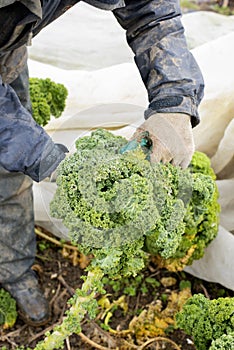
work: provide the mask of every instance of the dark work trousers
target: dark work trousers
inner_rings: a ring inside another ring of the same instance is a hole
[[[0,283],[11,282],[15,281],[21,277],[33,264],[36,251],[36,242],[34,230],[33,200],[32,189],[32,181],[29,177],[19,173],[10,173],[0,166]],[[10,84],[17,94],[23,106],[31,111],[31,105],[29,95],[29,89],[28,70],[26,66],[22,72],[15,81]]]
[[[0,167],[0,284],[17,281],[32,265],[34,261],[36,250],[36,242],[34,230],[33,199],[32,190],[32,180],[28,177],[19,173],[11,173]],[[43,28],[65,12],[70,7],[79,2],[79,0],[62,0],[46,1],[42,0],[42,10],[43,14],[42,18],[33,29],[33,34],[36,35]],[[29,92],[29,79],[27,65],[16,79],[10,84],[17,94],[23,106],[31,112],[31,106]],[[12,11],[15,8],[13,3]],[[15,69],[13,64],[12,69]]]

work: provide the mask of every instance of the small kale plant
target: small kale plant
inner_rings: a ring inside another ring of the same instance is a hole
[[[13,327],[15,323],[17,318],[16,301],[12,298],[10,294],[2,288],[0,290],[0,326],[4,329],[10,328]]]
[[[176,320],[177,328],[183,329],[187,334],[192,336],[197,350],[229,350],[234,349],[234,298],[229,298],[229,297],[210,300],[201,294],[196,294],[188,299],[180,312],[176,314]]]
[[[36,78],[29,78],[30,86],[29,84],[30,93],[30,97],[32,105],[32,111],[33,117],[38,124],[42,126],[46,125],[50,119],[51,115],[55,117],[60,117],[63,111],[64,111],[66,99],[68,94],[67,90],[63,84],[56,83],[52,81],[52,80],[48,78],[44,79]]]

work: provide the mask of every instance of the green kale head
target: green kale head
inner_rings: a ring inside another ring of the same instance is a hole
[[[101,267],[105,273],[114,276],[135,274],[144,267],[146,257],[150,253],[171,264],[181,267],[186,261],[192,262],[193,257],[202,255],[205,246],[214,238],[217,233],[218,211],[216,187],[214,180],[208,173],[196,171],[192,166],[185,170],[170,164],[151,164],[140,147],[134,150],[121,154],[120,149],[129,142],[122,137],[116,136],[106,130],[98,129],[89,136],[81,137],[76,143],[76,152],[64,160],[58,171],[57,183],[58,187],[51,205],[51,213],[54,217],[63,219],[64,224],[68,227],[73,242],[86,254],[93,254],[95,258],[91,263]],[[210,215],[214,224],[211,229],[207,221],[211,221]]]

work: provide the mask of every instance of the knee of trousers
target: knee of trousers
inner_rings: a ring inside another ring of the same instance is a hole
[[[28,177],[22,174],[16,173],[11,173],[0,167],[0,263],[1,267],[0,272],[0,283],[11,282],[17,279],[27,271],[31,266],[33,264],[36,250],[36,243],[34,229],[33,201],[32,188],[32,180]]]

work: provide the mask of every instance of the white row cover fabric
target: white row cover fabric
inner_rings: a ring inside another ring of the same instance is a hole
[[[194,129],[194,136],[197,149],[207,153],[211,158],[212,164],[218,177],[217,183],[220,191],[220,203],[222,207],[220,227],[218,237],[209,245],[203,258],[193,263],[192,267],[187,267],[186,271],[202,279],[219,283],[228,288],[234,290],[233,263],[234,241],[234,193],[234,99],[234,75],[232,74],[234,58],[234,32],[231,33],[191,50],[203,72],[205,83],[205,96],[200,107],[201,124]],[[143,120],[143,112],[147,105],[147,94],[134,63],[125,63],[94,71],[80,71],[76,70],[68,71],[30,60],[29,65],[31,77],[49,77],[55,81],[63,83],[68,87],[69,95],[66,110],[60,119],[51,121],[46,127],[47,131],[55,141],[63,143],[72,151],[74,147],[75,139],[82,135],[89,133],[91,128],[104,127],[129,137]],[[53,220],[49,215],[49,203],[55,191],[56,185],[44,180],[41,184],[34,184],[35,212],[36,223],[44,227],[59,237],[68,239],[67,229],[57,220]]]

